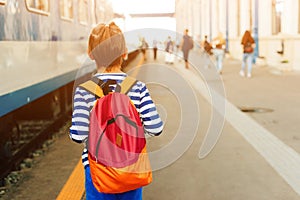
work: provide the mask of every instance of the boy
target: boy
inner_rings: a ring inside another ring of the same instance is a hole
[[[111,80],[115,81],[119,84],[124,80],[127,75],[126,73],[122,72],[121,67],[123,60],[127,53],[124,36],[118,26],[116,26],[113,22],[108,25],[102,24],[97,25],[92,31],[89,38],[88,53],[91,59],[95,60],[97,68],[97,73],[93,76],[105,82]],[[139,114],[143,124],[145,132],[153,136],[158,136],[162,131],[163,127],[163,123],[151,98],[144,82],[137,81],[127,94],[131,100]],[[70,129],[70,136],[74,142],[85,143],[89,134],[90,112],[94,105],[96,100],[95,95],[82,88],[78,87],[77,86],[74,97],[74,108],[72,118],[72,125]],[[90,164],[88,158],[88,150],[85,148],[82,155],[82,160],[85,170],[85,179],[86,199],[103,199],[107,200],[120,199],[142,200],[142,187],[133,190],[120,193],[116,193],[112,194],[99,192],[94,186],[91,178],[90,169]],[[110,85],[110,86],[114,92],[116,85]]]

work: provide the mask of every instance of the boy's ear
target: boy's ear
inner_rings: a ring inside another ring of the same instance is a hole
[[[127,60],[128,58],[128,53],[126,53],[122,55],[123,60]]]
[[[123,60],[127,60],[128,58],[128,49],[126,48],[125,52],[122,56]]]
[[[94,60],[94,57],[92,53],[90,53],[88,54],[91,60]]]

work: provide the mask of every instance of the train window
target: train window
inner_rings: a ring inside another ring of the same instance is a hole
[[[5,5],[6,1],[4,0],[0,0],[0,5]]]
[[[73,19],[73,0],[60,0],[60,9],[61,17],[64,19],[70,20]]]
[[[79,0],[78,4],[80,5],[78,5],[79,11],[79,21],[81,24],[85,24],[86,26],[88,18],[87,15],[88,17],[88,4],[87,0]]]
[[[33,12],[35,12],[39,14],[49,15],[49,0],[26,0],[26,3],[27,9]]]

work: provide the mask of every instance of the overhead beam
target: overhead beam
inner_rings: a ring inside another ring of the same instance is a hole
[[[141,13],[139,14],[130,14],[131,17],[134,18],[151,17],[175,17],[175,13]]]
[[[125,18],[124,14],[114,13],[114,18]]]

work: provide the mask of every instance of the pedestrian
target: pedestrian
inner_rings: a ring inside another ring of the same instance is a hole
[[[174,43],[169,35],[168,38],[166,42],[165,43],[165,52],[166,50],[165,60],[166,64],[173,64],[174,62],[174,57],[175,57],[173,52],[174,50]]]
[[[204,37],[204,41],[203,41],[201,46],[202,46],[204,50],[203,52],[204,54],[203,53],[204,57],[204,67],[205,69],[209,68],[210,58],[210,57],[213,53],[212,54],[212,49],[213,49],[211,44],[208,41],[208,37],[206,34]]]
[[[252,77],[252,69],[253,55],[255,44],[255,42],[252,36],[251,35],[250,31],[246,30],[242,38],[241,43],[243,46],[243,53],[242,64],[240,74],[243,77],[245,77],[245,69],[246,63],[248,68],[247,71],[247,77],[250,78]]]
[[[192,38],[188,35],[188,29],[185,29],[184,34],[182,38],[181,44],[180,47],[181,45],[181,50],[182,50],[185,63],[185,68],[187,69],[189,68],[188,59],[189,55],[189,51],[193,48],[193,42]]]
[[[146,51],[149,46],[144,37],[142,37],[141,40],[140,48],[142,52],[144,60],[146,61],[147,60]]]
[[[51,40],[52,41],[58,41],[58,37],[56,33],[54,32],[56,31],[52,31]]]
[[[112,22],[108,25],[102,24],[98,24],[92,31],[89,37],[88,48],[88,53],[91,59],[95,60],[97,71],[92,80],[100,81],[109,88],[113,92],[117,89],[117,85],[122,83],[127,78],[127,74],[122,71],[121,65],[127,52],[124,36],[119,27]],[[100,192],[96,189],[95,182],[91,173],[92,165],[96,165],[90,160],[90,153],[87,148],[86,143],[89,137],[91,139],[90,131],[92,128],[90,118],[91,117],[90,113],[97,99],[94,94],[81,87],[77,87],[74,96],[74,103],[72,119],[72,125],[70,128],[70,136],[73,141],[85,144],[84,150],[82,156],[82,160],[85,171],[85,185],[86,199],[89,200],[93,199],[108,200],[125,199],[138,200],[142,200],[142,187],[137,188],[127,191],[108,193]],[[162,131],[163,127],[163,123],[153,102],[145,83],[136,80],[127,94],[135,108],[139,115],[138,119],[142,122],[143,130],[151,136],[158,136]],[[103,178],[102,182],[106,183],[110,183],[108,179]],[[122,138],[117,138],[117,142],[122,142]],[[120,185],[129,183],[125,181],[118,184]],[[114,123],[115,122],[110,120],[106,122]],[[106,166],[100,169],[106,170]],[[103,93],[105,93],[105,88],[103,88]],[[110,81],[114,84],[109,85]],[[106,109],[107,106],[102,108]]]
[[[221,32],[220,31],[217,37],[213,39],[213,42],[215,47],[212,51],[216,59],[216,64],[217,70],[219,74],[222,74],[223,65],[223,61],[225,53],[225,45],[226,43],[224,38]]]
[[[155,38],[153,41],[153,50],[154,60],[158,59],[157,58],[157,49],[158,49],[157,45],[157,41]]]

